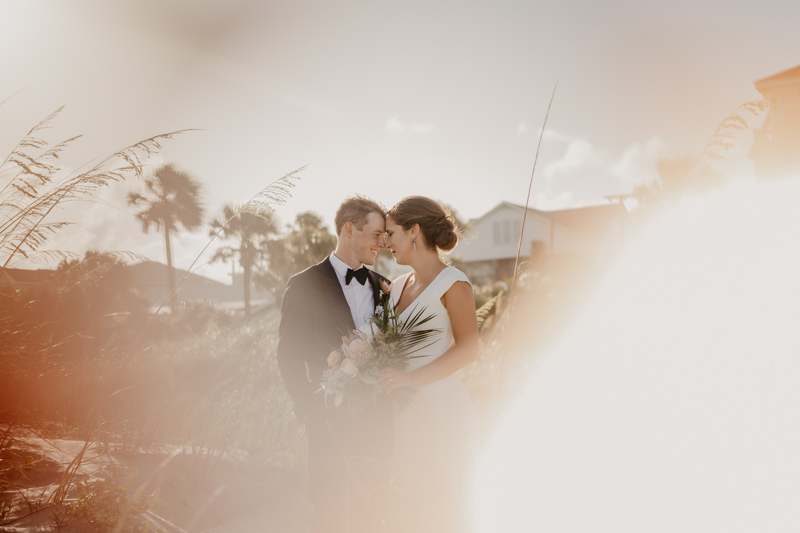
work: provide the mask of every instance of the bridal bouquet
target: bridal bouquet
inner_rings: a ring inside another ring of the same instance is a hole
[[[419,328],[432,319],[432,315],[423,317],[425,309],[413,312],[404,323],[399,320],[394,307],[384,298],[382,304],[376,308],[375,314],[367,324],[343,337],[341,347],[331,352],[327,359],[328,369],[323,373],[320,391],[324,392],[326,404],[333,398],[333,405],[346,415],[353,415],[373,404],[379,394],[385,393],[378,379],[382,371],[387,368],[405,369],[416,351],[429,345],[429,341],[439,330]],[[410,403],[414,390],[401,388],[393,390],[390,395],[396,407],[402,409]],[[388,294],[388,285],[384,284],[383,291]]]

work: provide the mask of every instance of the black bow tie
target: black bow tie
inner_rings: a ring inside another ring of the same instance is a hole
[[[355,278],[360,284],[364,285],[368,277],[368,269],[363,266],[358,269],[354,270],[348,267],[345,278],[346,282],[346,285],[349,285],[351,280],[355,277]]]

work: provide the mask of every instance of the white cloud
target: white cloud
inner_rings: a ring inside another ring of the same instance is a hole
[[[618,161],[613,161],[609,168],[609,172],[623,182],[635,186],[652,181],[657,177],[656,168],[657,160],[664,156],[664,144],[659,138],[655,137],[643,144],[635,143],[626,149]]]
[[[575,207],[575,202],[573,193],[566,191],[551,197],[545,192],[537,193],[533,204],[537,209],[547,211],[565,209]]]
[[[542,209],[556,209],[603,203],[606,195],[626,194],[631,192],[635,186],[648,182],[656,177],[656,163],[658,159],[665,156],[665,145],[657,136],[644,143],[634,143],[617,155],[598,148],[585,139],[573,138],[567,141],[568,136],[553,131],[554,135],[568,144],[559,158],[544,165],[536,190],[536,207]]]
[[[584,177],[588,178],[606,170],[610,163],[610,155],[604,151],[596,149],[592,144],[583,139],[575,139],[568,144],[566,151],[560,159],[548,165],[545,170],[545,176],[548,181],[561,180]]]
[[[386,124],[386,131],[390,133],[399,133],[410,132],[421,135],[427,135],[433,130],[434,126],[433,124],[416,123],[406,124],[401,123],[398,117],[391,117]]]

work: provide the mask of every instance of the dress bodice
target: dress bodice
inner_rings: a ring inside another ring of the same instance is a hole
[[[454,342],[451,324],[447,310],[441,302],[442,296],[458,281],[470,282],[464,273],[452,266],[448,266],[440,272],[436,278],[424,289],[420,295],[403,310],[399,317],[399,321],[405,321],[421,310],[423,317],[433,315],[432,319],[420,327],[426,329],[434,329],[439,331],[434,336],[431,343],[415,352],[414,357],[409,364],[406,371],[412,371],[436,359],[448,350]],[[393,282],[391,292],[391,302],[393,306],[397,305],[410,273],[398,278]]]

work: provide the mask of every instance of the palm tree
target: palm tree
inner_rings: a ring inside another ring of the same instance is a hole
[[[279,238],[273,239],[268,242],[269,259],[269,270],[260,271],[254,275],[255,286],[265,288],[273,294],[276,304],[280,303],[284,291],[289,277],[319,262],[332,253],[336,247],[337,239],[328,229],[320,216],[312,211],[307,211],[296,215],[295,223],[286,227],[287,233]]]
[[[157,168],[152,177],[144,179],[145,193],[129,192],[127,197],[128,205],[142,208],[135,215],[145,233],[148,233],[151,226],[164,233],[168,270],[168,284],[172,313],[177,310],[177,297],[175,287],[171,239],[173,233],[178,231],[179,226],[188,231],[194,231],[201,226],[204,210],[200,202],[201,183],[187,173],[176,169],[173,165],[169,164]]]
[[[237,254],[243,270],[245,313],[246,321],[251,318],[250,292],[253,270],[268,257],[268,244],[270,237],[277,235],[278,231],[278,225],[272,212],[265,209],[254,208],[240,211],[237,207],[228,204],[223,207],[222,214],[211,222],[210,236],[215,236],[218,232],[221,238],[233,241],[237,244],[219,248],[211,258],[211,262],[232,260]]]

